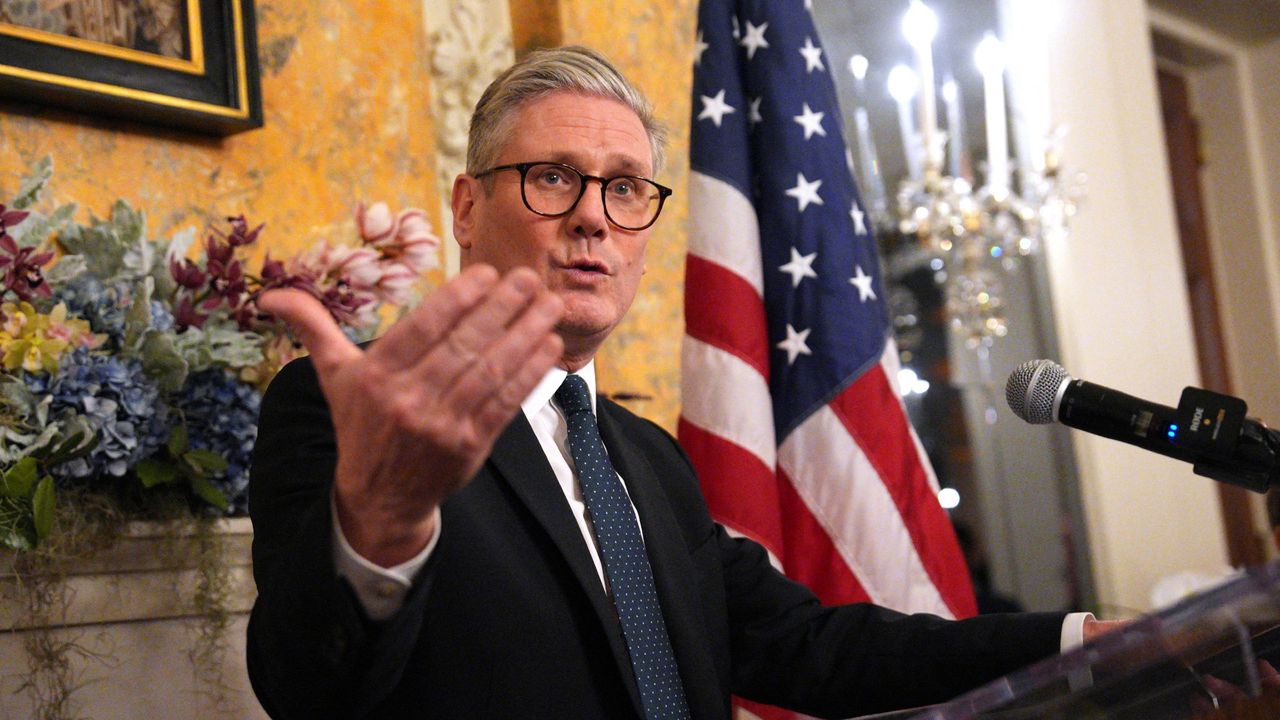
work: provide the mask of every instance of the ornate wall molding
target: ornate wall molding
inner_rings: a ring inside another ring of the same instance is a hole
[[[442,221],[447,274],[456,274],[458,260],[456,244],[450,241],[451,233],[450,198],[453,178],[464,169],[468,124],[471,112],[487,84],[514,61],[511,24],[507,0],[423,0],[423,15],[429,50],[429,68],[432,85],[430,108],[435,124],[437,185],[442,201]]]

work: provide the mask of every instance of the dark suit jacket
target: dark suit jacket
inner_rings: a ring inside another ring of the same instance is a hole
[[[248,631],[248,663],[253,686],[266,710],[277,718],[635,718],[640,702],[619,625],[568,505],[527,420],[517,415],[474,480],[442,506],[442,535],[398,614],[381,623],[368,620],[349,585],[334,574],[330,501],[335,454],[330,417],[309,362],[298,361],[283,369],[264,397],[249,500],[255,529],[253,556],[258,592]],[[730,537],[710,518],[689,462],[670,434],[601,398],[598,420],[611,460],[625,480],[639,515],[667,625],[694,718],[727,718],[730,693],[819,715],[841,716],[937,702],[1057,651],[1062,615],[986,616],[956,623],[925,615],[908,616],[865,604],[825,609],[808,590],[775,572],[758,544]]]

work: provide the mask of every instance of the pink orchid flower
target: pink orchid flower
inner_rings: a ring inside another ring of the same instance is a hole
[[[365,242],[376,246],[395,238],[400,224],[399,219],[392,215],[386,203],[380,202],[366,208],[362,203],[357,207],[357,225],[360,236]]]

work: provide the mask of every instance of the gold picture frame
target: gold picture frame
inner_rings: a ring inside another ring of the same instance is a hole
[[[262,126],[262,116],[253,0],[41,0],[35,3],[0,0],[0,97],[26,102],[224,135]]]

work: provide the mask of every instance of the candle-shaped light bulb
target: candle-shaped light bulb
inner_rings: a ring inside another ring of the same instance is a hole
[[[922,177],[922,154],[911,117],[911,103],[918,90],[919,82],[915,73],[906,65],[897,65],[890,72],[888,78],[888,91],[897,104],[901,135],[910,178],[919,181]]]
[[[952,103],[956,101],[958,97],[958,92],[957,85],[954,79],[948,78],[941,86],[941,91],[945,102]]]
[[[850,72],[854,75],[855,79],[860,81],[865,80],[866,74],[869,67],[869,62],[867,58],[860,54],[855,54],[850,58],[849,63]]]
[[[849,61],[849,68],[855,79],[857,96],[859,100],[854,109],[855,130],[861,166],[861,188],[863,197],[872,213],[872,218],[881,219],[886,211],[886,201],[883,183],[880,173],[877,153],[871,137],[869,120],[866,106],[865,78],[869,67],[869,60],[861,54],[854,54]]]
[[[920,99],[920,121],[923,150],[928,167],[936,170],[940,162],[941,145],[937,136],[937,117],[931,44],[938,32],[938,19],[935,13],[920,0],[913,0],[903,18],[902,27],[904,35],[915,51],[917,71],[919,75]]]
[[[936,36],[938,29],[938,20],[936,14],[920,0],[912,0],[908,10],[903,18],[902,27],[905,37],[913,47],[929,46]]]
[[[976,48],[974,58],[978,69],[984,78],[992,74],[1002,74],[1005,66],[1003,46],[999,39],[993,34],[989,32],[984,34],[983,39]]]
[[[1007,190],[1009,179],[1009,164],[1007,140],[1006,114],[1003,77],[1005,66],[1003,47],[998,39],[988,32],[975,50],[975,62],[984,79],[985,116],[988,151],[988,186],[994,195],[1003,196]]]
[[[859,98],[866,100],[865,86],[865,79],[869,66],[869,62],[867,58],[860,54],[854,54],[849,61],[849,68],[855,79],[855,88]]]
[[[888,78],[888,90],[892,98],[900,104],[911,103],[918,89],[918,79],[915,73],[908,67],[904,65],[898,65],[891,69]]]
[[[958,84],[953,78],[948,77],[941,87],[944,103],[947,113],[947,120],[948,142],[950,151],[948,173],[953,177],[961,177],[964,170],[963,160],[965,130],[963,115],[963,105]]]

